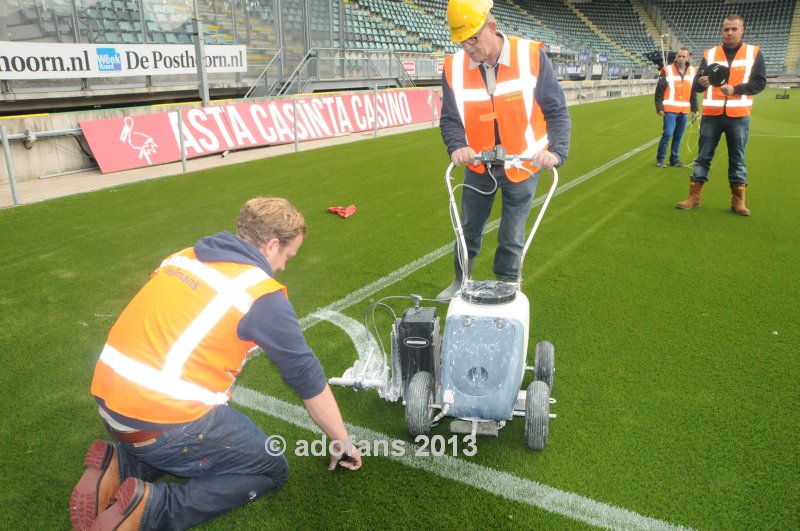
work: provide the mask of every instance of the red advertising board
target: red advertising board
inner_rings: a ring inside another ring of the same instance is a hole
[[[336,95],[192,108],[179,111],[183,129],[183,138],[187,159],[228,150],[295,142],[319,139],[371,130],[394,127],[438,119],[441,103],[438,91],[410,89]],[[103,173],[181,160],[178,111],[159,113],[80,122],[80,126]]]

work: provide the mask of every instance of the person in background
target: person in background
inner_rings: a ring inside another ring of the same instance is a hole
[[[240,211],[236,235],[222,231],[166,258],[116,320],[96,365],[91,388],[102,421],[115,442],[96,440],[89,448],[84,463],[86,470],[70,496],[70,519],[75,530],[184,529],[200,524],[281,487],[288,479],[288,463],[280,448],[272,448],[269,439],[248,417],[227,405],[233,384],[257,345],[277,367],[284,381],[300,396],[310,416],[331,441],[340,441],[329,461],[329,470],[339,465],[352,470],[362,467],[358,449],[350,444],[342,417],[318,360],[305,341],[285,287],[273,279],[297,253],[307,234],[304,217],[284,198],[249,199]],[[184,482],[154,482],[165,474],[188,479]]]
[[[448,0],[447,15],[451,38],[462,49],[446,58],[442,78],[443,99],[440,128],[451,162],[457,166],[466,166],[461,204],[461,217],[468,254],[468,275],[481,248],[483,231],[490,215],[497,188],[502,192],[502,210],[493,270],[498,280],[517,283],[521,256],[525,240],[525,228],[534,195],[540,169],[551,169],[564,163],[568,154],[571,124],[564,94],[541,43],[507,36],[497,30],[497,23],[490,10],[493,6],[492,0]],[[474,163],[476,153],[489,150],[501,144],[507,153],[533,157],[520,168],[495,164],[490,167]],[[436,298],[443,301],[450,300],[460,290],[464,274],[455,245],[455,279]]]
[[[690,188],[688,198],[676,204],[677,209],[689,209],[701,207],[701,190],[707,181],[713,157],[722,134],[726,136],[728,152],[728,178],[731,191],[731,212],[748,217],[751,211],[746,207],[745,191],[748,184],[745,160],[745,150],[749,133],[750,116],[754,97],[766,88],[766,69],[764,57],[759,47],[748,44],[742,40],[745,29],[743,18],[737,14],[724,18],[722,28],[722,44],[706,50],[693,85],[694,92],[704,92],[702,107],[698,154],[690,180]],[[729,70],[728,78],[715,87],[709,76],[710,67],[716,64],[725,65]]]
[[[692,89],[693,80],[696,72],[695,68],[688,64],[689,52],[688,48],[682,47],[677,51],[673,64],[664,66],[658,79],[655,91],[655,104],[657,113],[663,118],[663,125],[662,136],[657,150],[656,167],[666,167],[665,161],[670,139],[672,140],[669,161],[669,166],[683,168],[689,166],[679,159],[681,141],[686,127],[688,114],[691,110],[693,122],[696,118],[698,113],[698,106],[696,94]]]

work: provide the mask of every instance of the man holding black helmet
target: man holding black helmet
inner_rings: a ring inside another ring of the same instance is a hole
[[[749,123],[753,96],[761,92],[766,86],[766,67],[760,48],[743,42],[744,22],[740,15],[730,15],[723,21],[722,34],[722,44],[706,51],[698,69],[700,73],[693,83],[694,92],[704,92],[698,154],[690,181],[689,197],[675,206],[679,209],[693,209],[701,206],[701,189],[707,181],[712,159],[722,134],[725,133],[728,150],[728,177],[732,194],[731,211],[741,216],[750,216],[750,211],[745,204],[745,190],[747,186],[747,172],[745,164],[745,149],[749,132]]]

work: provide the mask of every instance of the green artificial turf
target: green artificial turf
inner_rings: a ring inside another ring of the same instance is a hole
[[[691,169],[655,168],[655,144],[555,197],[525,263],[523,288],[532,303],[531,346],[545,338],[556,345],[555,399],[548,446],[537,454],[525,448],[523,419],[510,422],[497,439],[479,439],[477,456],[465,460],[674,524],[704,529],[800,528],[800,448],[799,393],[800,227],[795,161],[800,144],[800,106],[796,98],[777,101],[769,90],[756,98],[747,150],[750,218],[731,215],[724,141],[720,145],[700,209],[679,212],[673,205],[686,197]],[[300,253],[280,276],[301,319],[453,241],[443,177],[447,159],[436,128],[224,167],[0,211],[0,355],[4,413],[0,425],[0,510],[5,528],[68,528],[67,502],[89,443],[104,435],[89,390],[93,367],[110,325],[164,256],[218,230],[232,230],[241,203],[256,195],[286,196],[305,214],[310,233]],[[289,456],[292,478],[284,489],[207,525],[208,529],[413,528],[582,529],[586,524],[382,458],[367,458],[360,473],[327,473],[322,458]],[[572,107],[573,131],[570,158],[560,172],[562,186],[658,137],[661,123],[648,96]],[[384,402],[374,391],[334,390],[347,422],[407,441],[402,404]],[[448,254],[341,312],[360,321],[367,306],[385,296],[417,293],[431,298],[452,279],[452,255]],[[356,357],[355,346],[342,328],[320,321],[305,332],[330,377],[340,375]],[[263,356],[252,361],[239,381],[242,386],[295,404],[299,402]],[[237,405],[268,433],[281,433],[290,443],[319,436],[279,419]],[[474,276],[489,278],[496,232],[488,233]],[[352,204],[359,212],[347,220],[326,212],[326,207]],[[385,310],[376,316],[382,335],[387,336],[391,318]],[[395,300],[388,302],[399,314],[409,303]],[[688,140],[695,154],[698,130]],[[445,425],[433,432],[450,437]],[[544,176],[538,194],[550,183]],[[684,145],[683,160],[693,158]]]

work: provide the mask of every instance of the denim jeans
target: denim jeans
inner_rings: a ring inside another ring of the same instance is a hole
[[[526,234],[526,225],[540,172],[520,183],[514,183],[507,178],[502,167],[491,169],[502,195],[502,204],[501,219],[498,234],[498,246],[495,253],[493,269],[495,275],[514,278],[518,277],[521,254],[524,246]],[[474,258],[480,252],[484,230],[490,215],[496,194],[484,195],[464,186],[461,203],[461,218],[469,259]],[[494,183],[488,173],[478,174],[467,168],[465,172],[464,183],[487,193],[494,188]],[[458,247],[456,243],[455,259],[458,268]]]
[[[745,149],[749,133],[749,116],[734,118],[722,115],[720,116],[703,116],[701,120],[698,155],[694,163],[694,170],[690,180],[702,182],[707,182],[713,156],[722,134],[725,133],[728,151],[728,179],[730,184],[747,184],[747,172],[745,164]]]
[[[144,445],[117,443],[121,479],[133,476],[150,482],[150,491],[141,526],[142,529],[185,529],[214,518],[282,486],[288,480],[288,463],[283,455],[271,456],[265,450],[266,435],[251,422],[250,418],[225,405],[216,407],[199,419],[166,432],[151,443]],[[184,482],[151,483],[165,474],[188,479]]]
[[[672,141],[669,163],[677,163],[679,159],[679,152],[682,138],[684,134],[687,120],[688,114],[680,113],[665,112],[663,119],[663,130],[657,153],[657,162],[664,162],[667,149],[671,137]]]

